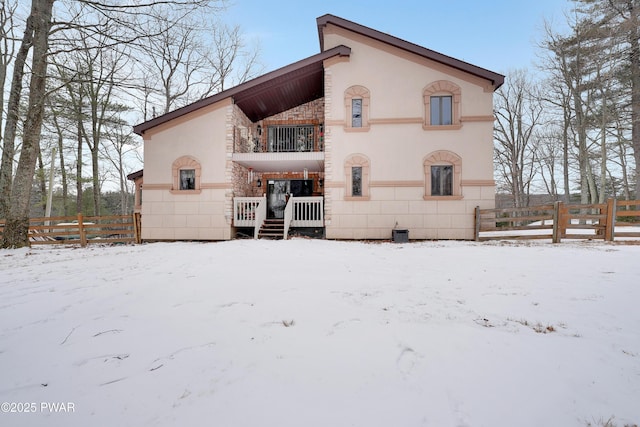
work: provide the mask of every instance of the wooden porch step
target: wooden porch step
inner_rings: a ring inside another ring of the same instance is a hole
[[[281,239],[283,238],[284,230],[284,219],[266,219],[261,226],[258,234],[258,238]]]

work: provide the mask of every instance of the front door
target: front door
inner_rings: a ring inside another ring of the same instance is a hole
[[[283,219],[286,205],[289,196],[298,197],[311,196],[313,189],[313,180],[282,180],[274,179],[268,180],[267,191],[267,218],[272,219]]]

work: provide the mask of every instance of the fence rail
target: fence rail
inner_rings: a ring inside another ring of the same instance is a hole
[[[84,247],[88,244],[101,243],[141,243],[140,223],[140,213],[135,213],[131,215],[89,216],[85,217],[81,214],[74,216],[44,217],[29,218],[29,241],[31,245],[76,244]],[[0,219],[0,239],[4,228],[5,220]]]
[[[567,204],[560,202],[552,204],[527,207],[523,208],[483,209],[476,207],[475,212],[475,241],[481,241],[503,239],[550,239],[555,243],[559,243],[563,239],[600,239],[613,242],[616,238],[640,238],[640,200],[624,201],[610,199],[604,204]]]

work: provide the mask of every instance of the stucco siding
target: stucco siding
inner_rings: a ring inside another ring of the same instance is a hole
[[[226,187],[232,187],[226,175],[227,141],[226,118],[230,107],[224,104],[212,106],[187,118],[145,135],[143,200],[142,207],[142,239],[147,240],[217,240],[230,238],[231,228],[226,219]],[[174,186],[173,163],[182,156],[190,156],[199,163],[201,170],[199,191],[191,192],[182,192]]]
[[[353,50],[348,60],[327,66],[325,74],[325,95],[333,101],[327,103],[325,111],[328,131],[326,180],[332,184],[325,192],[331,201],[327,208],[328,223],[326,229],[326,237],[338,239],[363,238],[390,238],[394,227],[409,229],[410,239],[473,239],[473,214],[475,206],[493,206],[492,92],[487,89],[487,82],[452,69],[339,28],[330,26],[325,32],[325,49],[342,44],[349,46]],[[426,199],[425,158],[437,151],[452,152],[461,159],[459,196],[451,199]],[[430,84],[442,80],[450,82],[460,89],[459,124],[447,129],[430,127],[426,122],[424,91]],[[369,192],[363,200],[345,199],[345,188],[350,185],[344,162],[355,154],[366,157],[369,163],[368,184]],[[349,103],[345,101],[345,93],[351,86],[363,86],[369,91],[369,104],[367,129],[359,130],[350,129]]]

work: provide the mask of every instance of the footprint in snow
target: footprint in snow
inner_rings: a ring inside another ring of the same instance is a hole
[[[404,346],[401,352],[396,361],[396,364],[398,368],[403,375],[407,375],[411,374],[419,360],[419,356],[411,347]]]

